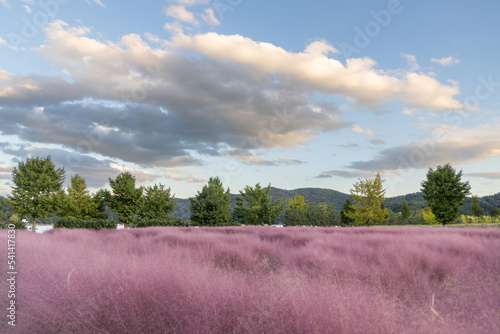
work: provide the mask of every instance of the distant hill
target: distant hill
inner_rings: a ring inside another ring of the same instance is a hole
[[[274,201],[280,198],[285,202],[292,198],[297,194],[304,196],[305,200],[314,203],[333,203],[335,209],[340,210],[342,207],[346,199],[348,198],[352,201],[352,196],[334,190],[317,188],[303,188],[292,190],[287,190],[271,187],[270,194],[273,201]],[[172,216],[186,220],[190,220],[190,213],[189,209],[190,203],[189,199],[183,199],[175,198],[177,203]],[[230,205],[232,211],[236,203],[236,198],[240,194],[231,194],[231,200]],[[281,217],[276,221],[281,222],[284,218],[284,212]]]
[[[336,210],[340,210],[348,197],[352,201],[352,196],[335,190],[318,188],[303,188],[291,190],[287,190],[271,187],[270,195],[274,201],[281,197],[286,202],[297,194],[304,196],[305,200],[314,203],[332,203]],[[423,199],[421,192],[417,192],[400,196],[386,198],[384,203],[385,207],[396,213],[401,212],[401,208],[404,197],[412,210],[420,211],[428,205]],[[176,198],[177,204],[173,213],[174,217],[186,220],[190,220],[190,213],[189,209],[190,203],[189,199],[180,199]],[[486,215],[495,207],[500,207],[500,192],[498,194],[482,197],[480,204],[484,209]],[[461,209],[460,214],[472,215],[470,210],[471,202],[471,198],[466,198],[465,202]],[[231,200],[230,206],[233,210],[237,199],[235,198],[240,195],[231,194]],[[284,213],[277,221],[280,222],[284,219]]]

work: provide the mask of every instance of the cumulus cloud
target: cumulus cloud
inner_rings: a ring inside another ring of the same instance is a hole
[[[341,94],[368,105],[378,105],[386,101],[401,100],[410,107],[427,108],[442,110],[459,109],[463,107],[461,103],[453,97],[460,92],[455,84],[447,85],[441,83],[431,76],[411,71],[398,76],[388,74],[387,72],[376,68],[376,62],[369,58],[348,58],[345,65],[338,60],[329,57],[324,53],[328,50],[324,44],[313,43],[302,53],[294,53],[269,43],[257,42],[249,38],[238,35],[222,35],[212,32],[211,33],[188,36],[181,33],[174,37],[173,41],[177,46],[198,52],[211,58],[227,60],[240,65],[244,65],[256,70],[281,76],[291,81],[305,85],[312,89],[331,94]]]
[[[198,20],[195,17],[193,13],[187,10],[184,6],[180,5],[174,5],[167,7],[165,11],[167,16],[181,21],[187,23],[195,25],[199,24]]]
[[[483,161],[489,158],[500,156],[500,135],[497,130],[498,125],[487,124],[471,129],[467,129],[450,125],[428,126],[423,129],[429,134],[429,138],[415,141],[408,144],[386,149],[380,152],[377,156],[370,160],[362,161],[354,161],[349,165],[349,169],[369,171],[394,171],[410,169],[425,169],[448,163],[455,165],[460,165],[476,161]]]
[[[61,21],[55,21],[46,28],[47,42],[40,50],[48,60],[71,76],[71,81],[53,77],[15,76],[0,70],[0,104],[2,108],[1,132],[6,135],[17,135],[20,139],[31,142],[57,144],[67,149],[83,153],[97,153],[105,157],[154,167],[193,166],[202,165],[203,161],[193,157],[192,153],[216,156],[224,153],[226,149],[264,150],[302,145],[315,138],[319,132],[332,131],[348,126],[334,106],[311,102],[302,86],[274,81],[271,75],[255,75],[255,71],[245,67],[229,66],[225,62],[203,58],[188,58],[166,49],[155,49],[139,36],[134,34],[123,36],[118,42],[102,41],[89,37],[90,29],[83,27],[71,27]]]
[[[451,56],[447,57],[439,58],[433,58],[432,57],[431,62],[437,63],[443,66],[448,66],[460,63],[460,60]]]

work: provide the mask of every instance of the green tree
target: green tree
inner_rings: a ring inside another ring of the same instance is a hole
[[[76,219],[97,218],[100,216],[101,212],[99,209],[99,205],[92,197],[87,189],[86,181],[78,174],[71,177],[71,184],[66,191],[60,190],[57,195],[57,207],[58,205],[57,215],[61,217],[76,218]]]
[[[462,171],[456,173],[449,163],[444,166],[438,166],[436,170],[430,168],[427,174],[427,179],[421,183],[423,195],[423,199],[427,201],[429,207],[435,215],[437,221],[444,226],[448,223],[453,222],[459,215],[460,208],[463,204],[466,197],[470,192],[470,187],[469,182],[461,182]]]
[[[106,193],[105,195],[111,209],[119,215],[119,221],[128,225],[134,223],[136,216],[141,208],[143,192],[143,187],[136,188],[135,184],[136,182],[135,176],[128,172],[123,172],[117,176],[115,180],[109,178],[109,182],[112,189],[112,193]]]
[[[336,220],[337,213],[332,204],[324,203],[308,203],[307,210],[306,221],[304,225],[313,226],[330,226],[334,224]]]
[[[258,182],[255,187],[245,186],[244,191],[240,191],[240,197],[237,197],[235,209],[233,214],[236,220],[244,224],[251,225],[271,225],[280,215],[284,209],[286,203],[282,203],[282,197],[273,202],[271,196],[269,196],[270,188],[270,183],[267,188],[262,188]]]
[[[437,224],[438,222],[434,214],[430,208],[428,207],[425,208],[421,210],[423,211],[421,211],[424,221],[428,224]]]
[[[405,198],[404,197],[401,209],[402,218],[406,221],[411,217],[411,211],[409,206]]]
[[[198,192],[195,198],[190,198],[190,203],[191,221],[203,226],[219,226],[226,225],[231,221],[230,198],[229,188],[225,191],[222,182],[218,177],[208,179],[208,184],[203,187],[201,192]]]
[[[50,156],[43,158],[38,157],[34,158],[29,158],[24,162],[19,162],[18,166],[13,169],[12,176],[13,174],[12,182],[14,185],[12,188],[12,195],[8,198],[8,203],[14,206],[14,210],[22,216],[30,216],[32,219],[32,231],[36,231],[36,219],[48,217],[55,211],[55,195],[60,190],[64,180],[65,171],[64,168],[55,168]]]
[[[286,212],[285,211],[284,225],[288,226],[305,225],[306,223],[308,207],[307,203],[302,195],[296,194],[294,198],[290,198],[288,202],[288,206]]]
[[[143,200],[143,204],[140,210],[139,215],[141,218],[165,220],[173,210],[177,202],[173,200],[173,196],[171,194],[171,188],[165,188],[165,186],[161,184],[157,185],[155,184],[154,186],[146,187],[144,193]]]
[[[491,217],[495,218],[499,216],[500,216],[500,209],[497,207],[496,207],[492,209],[491,210],[489,214]]]
[[[354,184],[353,189],[351,189],[351,195],[355,201],[354,206],[355,211],[346,213],[350,218],[355,220],[358,224],[366,224],[369,226],[377,223],[386,221],[388,216],[388,211],[382,206],[385,199],[385,191],[382,186],[383,181],[378,172],[377,176],[373,179],[360,180]]]
[[[349,198],[347,198],[340,212],[340,222],[342,226],[347,226],[353,224],[355,221],[355,219],[350,217],[348,214],[351,213],[351,214],[355,212],[355,210]]]
[[[472,199],[471,208],[470,208],[473,215],[477,217],[482,217],[484,214],[484,210],[480,205],[480,203],[481,199],[477,196],[473,196]]]

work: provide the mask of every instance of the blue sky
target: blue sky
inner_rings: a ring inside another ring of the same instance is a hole
[[[193,197],[210,177],[219,176],[232,193],[257,183],[288,189],[318,187],[347,192],[358,178],[373,178],[378,171],[384,179],[388,197],[419,191],[428,169],[450,162],[471,184],[473,193],[482,196],[499,192],[500,176],[500,89],[498,1],[348,1],[179,0],[161,1],[61,0],[0,0],[0,195],[10,193],[11,169],[29,156],[51,156],[56,165],[66,167],[67,180],[78,172],[92,189],[106,187],[108,179],[129,170],[141,185],[166,184],[179,197]]]

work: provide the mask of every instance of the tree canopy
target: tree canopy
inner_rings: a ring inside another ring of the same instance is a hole
[[[203,187],[201,191],[195,197],[190,199],[190,204],[191,220],[199,225],[208,226],[216,226],[227,225],[231,219],[231,211],[229,205],[231,199],[229,189],[225,190],[224,189],[222,182],[218,177],[208,179],[208,184]]]
[[[470,192],[470,187],[469,182],[461,182],[462,171],[457,173],[449,163],[443,166],[438,166],[436,170],[430,168],[427,174],[427,179],[421,183],[423,196],[432,212],[435,216],[436,220],[444,226],[448,223],[452,222],[459,216],[460,208],[463,204],[466,197]]]
[[[13,206],[15,211],[21,215],[31,216],[33,221],[32,232],[36,230],[36,220],[39,218],[49,217],[55,210],[55,195],[61,188],[64,181],[65,173],[64,168],[56,168],[52,161],[50,156],[43,158],[38,157],[34,158],[29,158],[24,162],[19,162],[17,167],[14,167],[12,174],[12,194],[9,198],[8,202]]]
[[[98,201],[94,200],[87,189],[86,181],[78,174],[71,177],[71,184],[66,191],[60,190],[57,195],[57,215],[61,217],[75,218],[77,219],[98,218],[102,215],[102,211]]]
[[[236,205],[233,215],[236,220],[243,224],[252,225],[269,225],[273,224],[283,211],[286,203],[283,203],[281,198],[273,202],[269,194],[271,188],[270,183],[267,188],[262,188],[258,182],[255,187],[247,186],[240,193],[241,196],[236,198]]]
[[[348,213],[352,213],[351,214],[355,212],[355,210],[349,198],[344,202],[344,204],[340,212],[340,222],[342,226],[347,226],[353,224],[355,221],[355,219],[349,216]]]
[[[355,211],[353,212],[346,212],[347,216],[354,220],[359,224],[371,225],[380,222],[386,221],[388,216],[388,211],[382,206],[385,199],[385,191],[382,186],[383,181],[378,172],[374,179],[360,180],[353,185],[353,189],[351,189],[351,195],[355,202],[353,206]]]
[[[141,187],[136,188],[135,183],[136,181],[135,176],[128,172],[123,172],[117,176],[115,180],[109,178],[109,182],[112,189],[112,193],[106,192],[106,198],[111,209],[119,215],[119,221],[125,224],[133,224],[137,214],[141,208],[142,202],[143,188]]]
[[[401,209],[402,218],[405,220],[409,219],[411,216],[411,211],[409,206],[406,200],[404,197]]]
[[[473,196],[472,199],[471,207],[471,211],[475,217],[480,217],[484,215],[484,210],[480,205],[480,203],[481,199],[477,196]]]
[[[165,188],[163,184],[151,186],[144,188],[143,202],[138,215],[142,218],[163,220],[167,219],[172,212],[175,207],[176,203],[173,199],[170,188]]]

